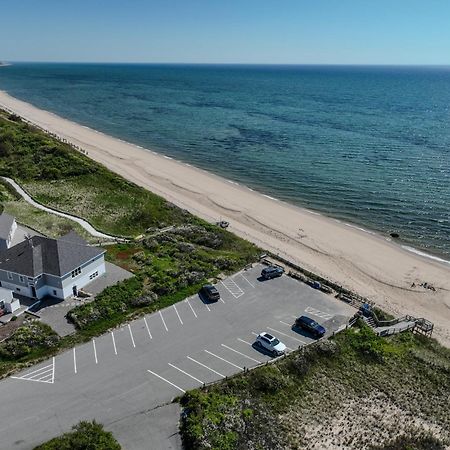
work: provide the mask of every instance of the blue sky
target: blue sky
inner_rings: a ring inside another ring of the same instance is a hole
[[[0,60],[16,61],[159,62],[313,64],[450,64],[450,0],[119,0],[0,0]]]

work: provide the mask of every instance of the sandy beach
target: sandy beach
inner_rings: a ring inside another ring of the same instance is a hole
[[[87,151],[88,156],[124,177],[209,221],[229,220],[231,231],[320,275],[330,279],[376,302],[379,306],[396,315],[408,314],[429,319],[435,324],[435,336],[445,345],[450,346],[450,264],[422,256],[408,251],[380,236],[269,197],[189,165],[109,136],[67,120],[14,98],[0,91],[0,107],[11,110],[31,122]],[[426,281],[436,288],[436,292],[417,286]]]

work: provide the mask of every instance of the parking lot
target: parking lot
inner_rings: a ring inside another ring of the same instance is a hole
[[[311,336],[292,329],[295,318],[306,314],[325,326],[329,334],[348,321],[354,310],[344,303],[309,287],[287,276],[266,281],[258,280],[262,266],[258,265],[252,269],[236,274],[216,284],[222,299],[215,303],[207,303],[196,295],[156,313],[145,316],[1,382],[0,391],[3,413],[9,418],[0,429],[2,433],[2,448],[28,449],[48,438],[67,430],[81,419],[95,419],[114,432],[125,448],[147,448],[145,442],[138,442],[132,426],[119,426],[122,419],[143,414],[192,388],[221,379],[270,360],[271,356],[252,346],[257,334],[265,331],[279,338],[291,351],[314,340]],[[149,429],[152,437],[152,448],[177,448],[176,438],[169,436],[169,430]]]

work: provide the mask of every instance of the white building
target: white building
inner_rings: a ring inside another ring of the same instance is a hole
[[[105,273],[104,249],[90,246],[76,232],[71,232],[58,239],[54,239],[38,236],[34,236],[14,246],[0,252],[0,286],[11,290],[18,294],[33,298],[40,299],[48,295],[54,297],[64,299],[75,294],[97,277]]]
[[[4,288],[0,288],[0,309],[5,311],[5,313],[13,313],[19,309],[20,309],[20,301],[17,299],[13,297],[12,291]]]

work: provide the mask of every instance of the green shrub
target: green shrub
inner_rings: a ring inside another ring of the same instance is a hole
[[[12,359],[16,359],[24,357],[38,350],[55,348],[58,346],[59,336],[48,325],[38,321],[33,321],[18,328],[12,336],[0,344],[0,354],[3,358]]]
[[[119,450],[122,448],[110,432],[105,431],[102,425],[94,421],[92,422],[83,421],[73,427],[73,431],[64,434],[38,446],[34,450]]]

